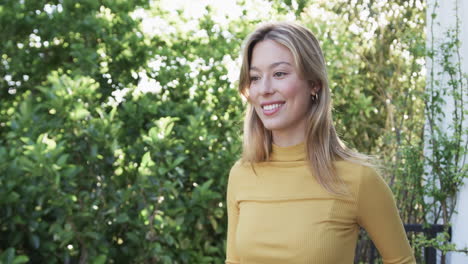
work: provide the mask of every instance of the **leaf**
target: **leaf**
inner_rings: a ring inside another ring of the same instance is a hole
[[[213,179],[211,179],[205,182],[200,186],[201,190],[206,191],[208,190],[213,182]]]
[[[14,204],[12,203],[16,203],[20,198],[20,196],[17,192],[13,191],[12,191],[4,202]]]
[[[79,108],[77,109],[71,113],[70,118],[75,121],[81,120],[85,118],[90,115],[90,113],[87,109],[83,108]]]
[[[149,130],[148,134],[151,139],[152,142],[155,143],[161,141],[159,140],[163,138],[163,135],[159,133],[160,129],[156,127],[154,127]]]
[[[107,256],[105,255],[101,255],[103,254],[100,255],[93,260],[92,264],[105,264],[106,262]]]
[[[65,164],[69,156],[69,154],[62,154],[56,162],[57,165],[61,167]]]
[[[61,174],[59,172],[55,172],[55,177],[54,181],[55,185],[56,186],[60,185],[61,178]]]
[[[172,162],[172,168],[175,168],[176,167],[185,160],[186,160],[186,157],[184,156],[178,156],[174,162]]]
[[[117,215],[116,222],[119,223],[124,223],[129,221],[129,217],[128,216],[126,213],[124,213],[120,214],[118,217]]]
[[[215,231],[218,229],[218,225],[216,219],[212,216],[211,215],[208,217],[210,222],[212,226]]]
[[[151,157],[151,152],[149,151],[145,153],[142,158],[141,165],[143,167],[150,167],[154,165],[155,164]]]
[[[40,239],[36,234],[32,234],[31,236],[30,234],[30,242],[32,246],[36,249],[38,249],[40,246]]]
[[[99,241],[100,235],[100,234],[95,232],[89,231],[87,232],[86,232],[83,234],[87,237],[92,238],[92,239],[97,241],[98,239]]]
[[[13,264],[21,264],[26,263],[30,260],[29,259],[28,257],[24,255],[22,255],[15,257],[15,258],[13,262]]]
[[[96,156],[97,158],[98,152],[98,145],[94,144],[91,146],[91,154],[90,152],[91,157],[95,158]]]
[[[15,256],[15,249],[10,247],[11,248],[9,248],[3,252],[1,256],[3,258],[1,259],[5,261],[5,264],[8,264],[13,263]]]

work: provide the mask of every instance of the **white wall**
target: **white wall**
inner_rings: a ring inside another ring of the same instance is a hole
[[[468,73],[468,0],[427,0],[427,24],[426,28],[427,36],[427,47],[431,48],[431,40],[432,34],[430,29],[434,4],[436,1],[439,6],[436,10],[437,15],[433,22],[434,27],[433,32],[436,45],[446,40],[446,30],[455,28],[456,22],[455,8],[458,4],[458,12],[460,21],[460,33],[459,38],[461,41],[461,67],[463,72]],[[457,213],[452,218],[452,240],[459,248],[468,247],[468,179],[465,179],[465,184],[462,188],[457,201]],[[451,253],[448,257],[449,263],[454,264],[468,264],[468,256],[463,253]],[[447,104],[444,112],[449,113],[453,112],[454,105],[452,100],[448,97],[446,100]],[[468,92],[465,85],[464,98],[465,108],[468,108]],[[431,69],[431,62],[428,58],[427,65],[428,79]],[[447,134],[452,134],[447,124],[441,124],[447,130]],[[442,71],[436,67],[440,66],[435,62],[435,72]],[[444,75],[441,79],[442,83],[446,81],[448,77]],[[449,121],[453,118],[448,114],[444,119]],[[467,117],[464,123],[464,128],[468,127]],[[467,135],[465,135],[465,143],[467,139]]]
[[[458,197],[457,204],[458,215],[456,213],[452,219],[453,229],[453,242],[459,247],[468,247],[468,179],[465,179],[465,183]],[[461,51],[462,61],[461,65],[463,72],[468,73],[468,16],[468,0],[458,0],[459,12],[461,14],[460,25],[461,32],[460,33],[460,38],[462,41]],[[451,253],[451,264],[468,264],[468,255],[461,253]],[[467,102],[468,93],[465,89],[464,98],[464,102]],[[467,119],[465,119],[464,127],[467,127]],[[465,133],[465,143],[467,139],[467,135]]]

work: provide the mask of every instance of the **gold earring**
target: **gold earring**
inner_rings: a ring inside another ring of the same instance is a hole
[[[313,94],[311,95],[312,97],[312,101],[317,101],[318,99],[318,93]]]

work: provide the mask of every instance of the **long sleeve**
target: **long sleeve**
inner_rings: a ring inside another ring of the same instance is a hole
[[[385,182],[373,169],[364,167],[364,170],[359,187],[357,211],[358,215],[358,223],[367,231],[380,253],[385,264],[401,264],[416,263],[397,209],[391,190]]]
[[[397,210],[391,191],[384,181],[373,169],[360,164],[347,161],[336,161],[334,165],[337,174],[349,188],[349,194],[342,196],[331,194],[322,187],[311,173],[308,161],[306,157],[304,144],[289,147],[278,147],[274,145],[270,161],[256,164],[254,171],[250,165],[237,162],[230,170],[226,195],[228,223],[225,264],[256,264],[260,263],[277,264],[293,264],[316,263],[325,264],[352,263],[355,257],[355,250],[359,232],[359,225],[367,230],[382,255],[385,264],[416,264]]]
[[[237,226],[239,214],[239,210],[234,196],[235,194],[234,182],[233,169],[231,169],[228,182],[227,191],[227,205],[228,225],[227,238],[226,255],[226,259],[225,264],[236,264],[241,263],[237,253],[235,246]]]

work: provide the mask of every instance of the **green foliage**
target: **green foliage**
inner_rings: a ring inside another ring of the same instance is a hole
[[[0,255],[0,263],[11,264],[19,264],[26,263],[30,260],[29,259],[27,256],[23,255],[16,256],[15,253],[15,249],[13,248],[8,248],[1,254]]]
[[[463,138],[468,132],[464,126],[467,111],[465,107],[463,96],[468,90],[468,76],[462,72],[460,67],[459,10],[454,10],[456,18],[455,28],[446,30],[446,38],[440,43],[436,43],[432,37],[427,52],[428,64],[430,71],[427,77],[427,87],[423,95],[425,124],[415,124],[412,128],[412,133],[401,137],[404,141],[396,147],[396,159],[392,161],[400,169],[394,171],[395,183],[393,187],[397,196],[404,221],[428,224],[443,224],[448,228],[451,223],[451,219],[456,207],[457,195],[467,175],[467,166],[465,158],[467,154],[466,143]],[[442,252],[441,263],[445,263],[445,254],[450,251],[467,252],[466,249],[458,249],[452,244],[447,230],[434,238],[418,235],[413,239],[414,247],[428,246],[436,248]],[[434,22],[437,16],[438,2],[434,1],[431,11],[432,15],[430,19],[430,34],[434,37]],[[419,135],[414,140],[414,134]]]
[[[32,21],[29,27],[15,23],[16,31],[2,31],[2,39],[9,39],[1,45],[3,64],[1,75],[9,75],[1,83],[0,132],[0,251],[3,263],[21,263],[30,260],[35,263],[213,263],[224,257],[225,217],[224,196],[228,170],[238,156],[240,143],[238,134],[242,110],[236,91],[225,78],[227,71],[221,62],[224,56],[239,49],[237,41],[230,43],[215,34],[208,39],[179,39],[175,36],[169,40],[161,36],[148,37],[138,30],[139,22],[130,16],[134,7],[143,3],[126,1],[119,2],[73,1],[57,2],[51,15],[41,11],[47,2],[33,4],[10,1],[1,11],[2,21],[27,17]],[[135,85],[145,78],[139,71],[156,79],[162,87],[162,92],[145,92]],[[151,54],[156,54],[166,66],[156,71],[147,64]],[[40,44],[29,45],[32,32],[41,38]],[[208,16],[201,25],[209,30],[214,26]],[[190,76],[190,63],[198,63],[196,75]]]
[[[424,39],[425,9],[419,1],[381,4],[376,1],[310,1],[239,2],[240,16],[219,15],[220,10],[207,5],[195,19],[183,9],[169,10],[163,1],[100,1],[88,0],[26,1],[6,0],[0,7],[0,97],[0,263],[219,263],[224,261],[226,223],[225,192],[228,171],[240,154],[242,121],[245,104],[236,91],[236,78],[242,41],[258,22],[294,18],[311,29],[320,40],[326,57],[335,108],[334,112],[338,129],[350,146],[368,153],[378,153],[388,166],[387,178],[394,189],[405,222],[424,223],[431,208],[423,199],[427,194],[441,202],[459,189],[425,189],[424,128],[424,108],[438,113],[442,111],[439,94],[426,103],[424,69],[425,43]],[[446,176],[453,172],[448,163],[465,150],[455,151],[458,142],[437,133],[442,164],[437,165]],[[461,173],[458,178],[442,177],[443,187],[459,186]],[[148,15],[153,32],[147,31],[143,13]],[[452,72],[457,70],[447,63],[446,70]],[[467,131],[456,130],[459,136]],[[455,93],[461,94],[462,84]],[[420,238],[418,246],[426,243]],[[448,145],[452,151],[443,151]]]
[[[185,263],[195,260],[199,263],[212,262],[214,256],[221,257],[224,253],[218,242],[224,238],[224,189],[226,168],[222,164],[231,164],[236,160],[236,155],[219,155],[230,144],[225,136],[235,132],[220,127],[208,134],[207,124],[213,122],[207,114],[201,111],[188,112],[183,109],[172,111],[173,116],[162,116],[151,107],[155,99],[148,96],[134,97],[130,95],[119,105],[102,104],[96,99],[101,97],[99,83],[88,77],[70,77],[53,72],[45,85],[24,94],[17,111],[13,115],[9,131],[6,136],[6,146],[1,147],[1,178],[2,245],[9,245],[26,254],[35,262],[92,261],[97,263],[110,262],[154,262],[172,263],[174,259]],[[148,119],[127,122],[129,116]]]

